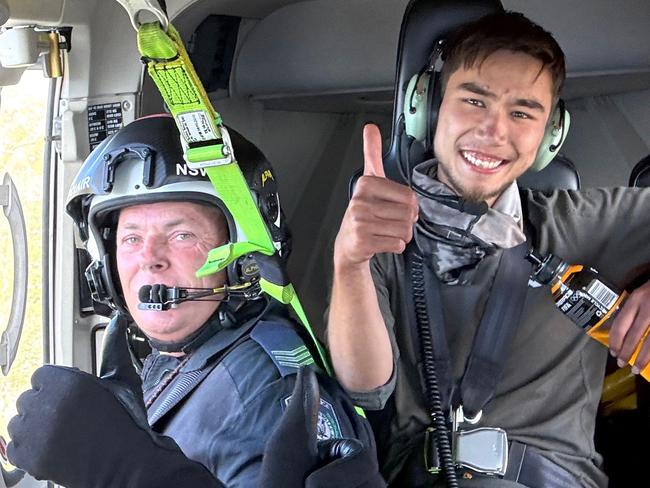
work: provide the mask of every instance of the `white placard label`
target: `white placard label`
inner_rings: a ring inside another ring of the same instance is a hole
[[[209,120],[203,111],[195,111],[179,114],[177,117],[178,124],[184,139],[188,143],[200,142],[217,139],[217,136],[213,130]]]

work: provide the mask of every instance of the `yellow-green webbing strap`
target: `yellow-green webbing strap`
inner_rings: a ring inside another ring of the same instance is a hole
[[[148,72],[161,94],[178,125],[183,139],[186,144],[214,141],[216,144],[188,147],[186,156],[189,162],[199,163],[213,159],[220,159],[228,156],[224,151],[221,130],[222,120],[213,108],[196,72],[191,63],[178,33],[170,23],[166,33],[157,22],[143,24],[139,29],[137,37],[139,50],[147,66]]]
[[[271,257],[277,252],[270,235],[243,175],[234,157],[227,131],[223,126],[220,115],[215,111],[191,62],[178,33],[170,23],[166,33],[157,21],[141,25],[138,31],[138,47],[151,77],[158,88],[176,122],[182,137],[188,166],[196,168],[204,168],[214,188],[243,232],[247,242],[231,243],[211,251],[205,264],[197,272],[198,278],[218,272],[239,257],[252,252],[258,252]],[[260,281],[261,290],[284,304],[290,306],[307,331],[316,347],[326,371],[332,373],[326,353],[315,336],[296,293],[291,283],[274,283],[262,275]]]

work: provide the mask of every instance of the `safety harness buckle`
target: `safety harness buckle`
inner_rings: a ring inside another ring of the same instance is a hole
[[[452,429],[454,432],[460,429],[460,424],[467,423],[473,425],[477,424],[481,420],[482,416],[482,410],[480,410],[472,417],[468,417],[465,413],[461,403],[451,414]]]
[[[500,428],[483,427],[466,430],[463,429],[463,424],[473,425],[479,422],[482,416],[482,410],[473,417],[465,417],[462,406],[458,406],[450,415],[452,430],[451,442],[453,463],[456,468],[467,469],[483,474],[497,476],[504,476],[508,465],[508,441],[506,431]],[[434,429],[430,426],[425,433],[424,453],[426,470],[432,474],[439,474],[442,470],[442,465],[436,445]]]
[[[434,431],[433,427],[428,427],[425,432],[424,449],[424,461],[426,470],[431,474],[439,474],[442,470],[442,464],[439,456],[435,438],[436,435]]]
[[[454,433],[452,443],[456,465],[465,468],[488,475],[501,476],[505,475],[508,462],[508,443],[506,431],[500,428],[481,427],[470,430],[460,430]]]
[[[222,125],[218,127],[221,137],[217,137],[210,123],[201,111],[179,114],[176,118],[184,136],[181,140],[185,159],[189,168],[194,169],[205,168],[229,164],[235,161],[230,135],[226,127]],[[197,142],[187,142],[188,140]]]
[[[466,416],[460,404],[452,413],[452,448],[455,465],[459,467],[469,469],[483,474],[501,476],[505,474],[508,461],[508,441],[506,431],[500,428],[490,427],[481,427],[463,431],[463,424],[475,425],[482,419],[482,410],[472,417]]]

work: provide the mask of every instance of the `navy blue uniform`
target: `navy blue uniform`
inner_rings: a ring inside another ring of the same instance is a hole
[[[256,487],[265,445],[290,400],[297,370],[315,362],[291,321],[283,317],[268,315],[261,319],[255,318],[237,327],[222,328],[184,359],[154,352],[146,359],[142,374],[145,399],[156,398],[148,408],[149,423],[154,430],[173,438],[188,457],[203,464],[228,487]],[[372,435],[366,422],[361,423],[363,431],[355,431],[349,418],[358,415],[349,399],[335,381],[323,374],[319,374],[321,401],[318,425],[318,440],[342,437],[357,438],[367,446],[373,446]]]

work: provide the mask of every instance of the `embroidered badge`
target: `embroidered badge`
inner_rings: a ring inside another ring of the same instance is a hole
[[[317,425],[317,440],[319,441],[337,438],[342,438],[342,433],[339,421],[334,408],[329,402],[321,398]],[[285,409],[289,404],[292,397],[288,396],[283,401]]]

